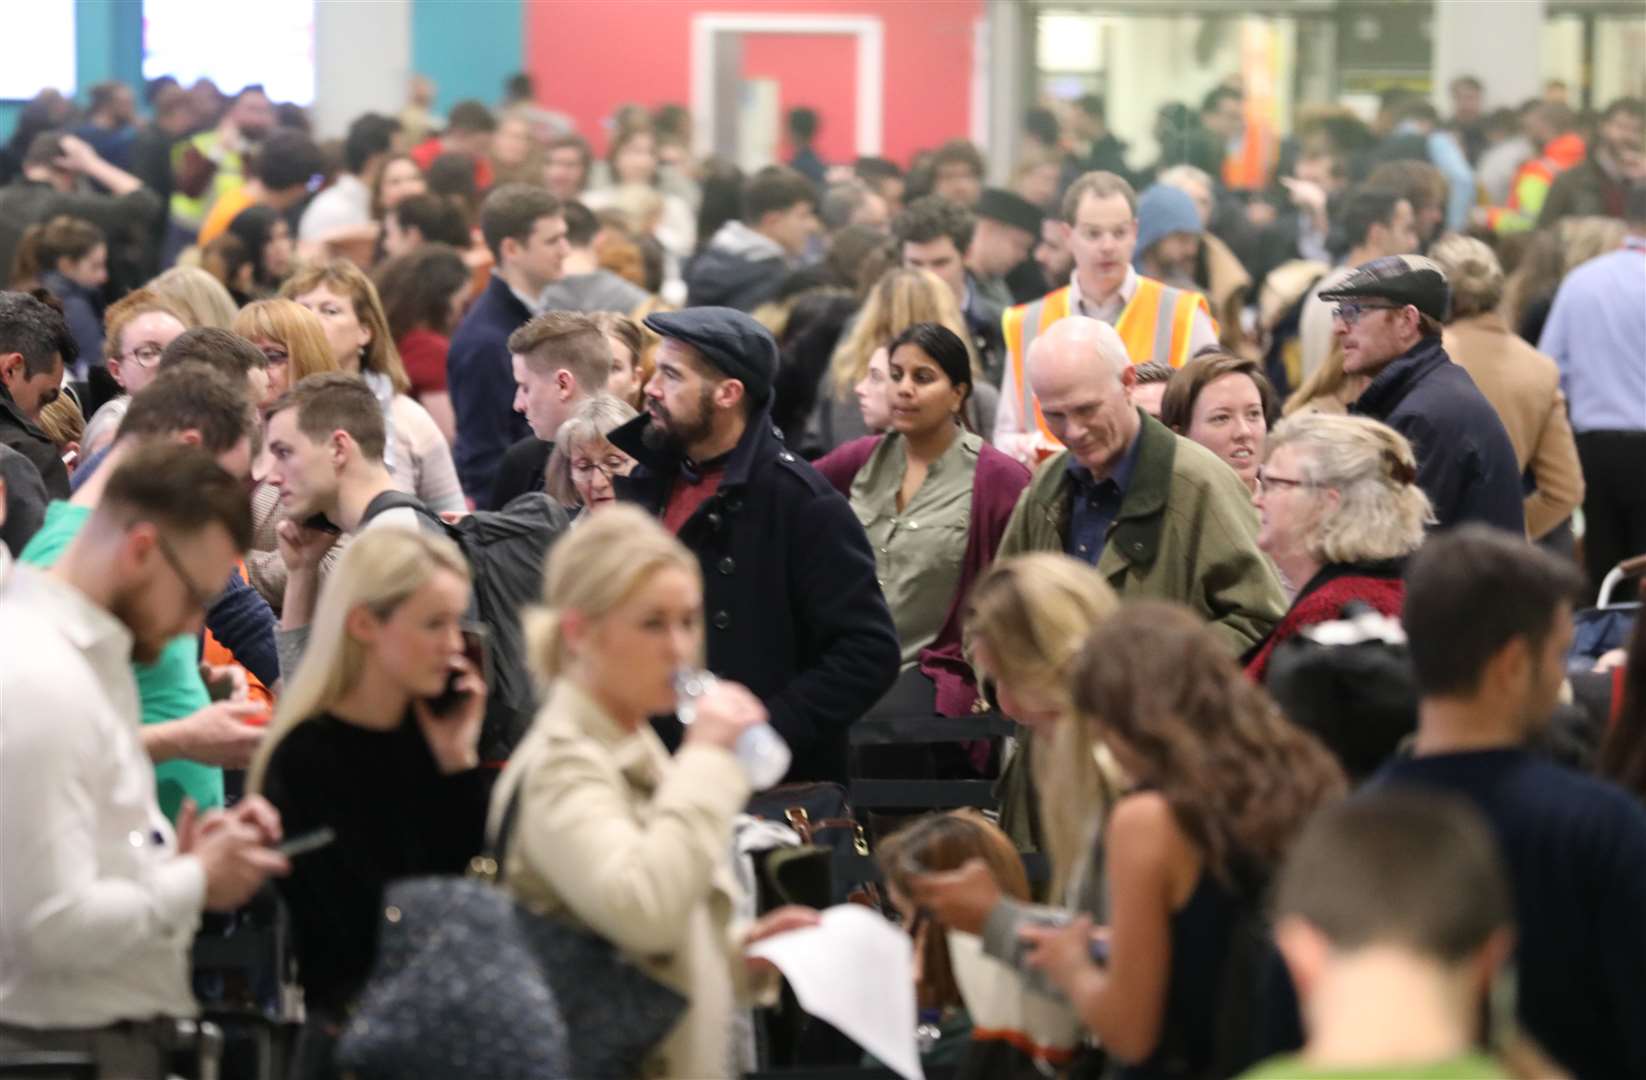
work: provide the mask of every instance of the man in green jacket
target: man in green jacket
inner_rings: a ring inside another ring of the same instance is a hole
[[[1247,489],[1227,465],[1200,445],[1178,436],[1131,404],[1135,373],[1118,334],[1107,324],[1084,317],[1057,321],[1032,344],[1027,373],[1049,430],[1067,449],[1042,462],[1016,508],[1001,541],[999,557],[1030,551],[1056,550],[1094,564],[1123,598],[1144,597],[1180,602],[1202,615],[1238,655],[1263,638],[1283,616],[1288,602],[1276,573],[1257,546],[1258,518]]]

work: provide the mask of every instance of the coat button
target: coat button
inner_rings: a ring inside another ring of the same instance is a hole
[[[792,453],[785,451],[779,455],[781,461],[787,462],[791,462],[795,460]]]
[[[712,512],[707,515],[706,520],[710,528],[714,530],[719,530],[722,524],[721,514]]]
[[[718,570],[722,575],[730,575],[735,571],[736,567],[735,561],[732,557],[728,556],[719,561]]]
[[[740,511],[742,504],[740,499],[728,499],[725,505],[725,510],[729,513],[736,513]]]
[[[1131,545],[1133,553],[1140,555],[1144,552],[1145,545],[1140,541],[1139,542],[1135,542]]]
[[[731,620],[729,613],[723,610],[715,613],[712,618],[712,625],[717,629],[724,630],[729,627]]]

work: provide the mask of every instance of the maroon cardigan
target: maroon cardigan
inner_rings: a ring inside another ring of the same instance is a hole
[[[1381,614],[1395,618],[1401,615],[1404,596],[1404,581],[1398,575],[1355,573],[1353,567],[1328,567],[1320,576],[1325,576],[1328,571],[1337,571],[1328,580],[1306,584],[1282,620],[1265,640],[1250,654],[1244,671],[1251,680],[1260,684],[1264,681],[1272,654],[1279,645],[1296,636],[1309,627],[1340,618],[1343,606],[1353,601],[1365,602]]]
[[[974,582],[993,561],[1008,520],[1031,476],[1027,468],[985,442],[981,447],[973,482],[970,522],[957,590],[935,641],[920,654],[920,670],[936,684],[936,713],[945,716],[969,716],[977,697],[976,677],[964,656],[961,637],[966,598]],[[853,480],[884,436],[867,436],[844,444],[812,464],[848,500]]]

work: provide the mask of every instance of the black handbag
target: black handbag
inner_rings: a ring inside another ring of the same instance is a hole
[[[630,962],[606,939],[558,919],[534,914],[512,900],[501,888],[501,863],[517,810],[518,788],[505,808],[494,855],[476,858],[471,878],[429,877],[396,882],[387,889],[379,950],[371,976],[338,1042],[337,1065],[370,1080],[482,1076],[498,1080],[550,1077],[629,1078],[641,1074],[644,1059],[678,1023],[689,1002]]]

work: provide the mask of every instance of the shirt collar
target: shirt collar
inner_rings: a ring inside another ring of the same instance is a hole
[[[1117,297],[1122,307],[1130,302],[1138,287],[1139,276],[1134,268],[1128,263],[1125,276],[1118,292]],[[1079,311],[1088,306],[1095,306],[1095,301],[1088,300],[1081,291],[1078,278],[1078,270],[1072,272],[1070,281],[1072,306],[1075,310]],[[1112,298],[1110,304],[1115,302]]]
[[[79,589],[48,572],[25,564],[11,567],[9,576],[2,573],[5,594],[21,599],[43,612],[73,646],[83,652],[108,649],[128,659],[134,642],[130,630],[109,612],[95,603]]]
[[[1128,490],[1138,459],[1142,430],[1141,425],[1121,458],[1104,480],[1112,482],[1122,495]],[[1097,479],[1090,470],[1070,454],[1066,466],[1070,475],[1078,485],[1085,489],[1096,487],[1103,482]]]
[[[505,287],[527,310],[534,317],[542,313],[544,308],[541,296],[537,297],[532,297],[514,288],[495,268],[492,272],[493,277]]]

